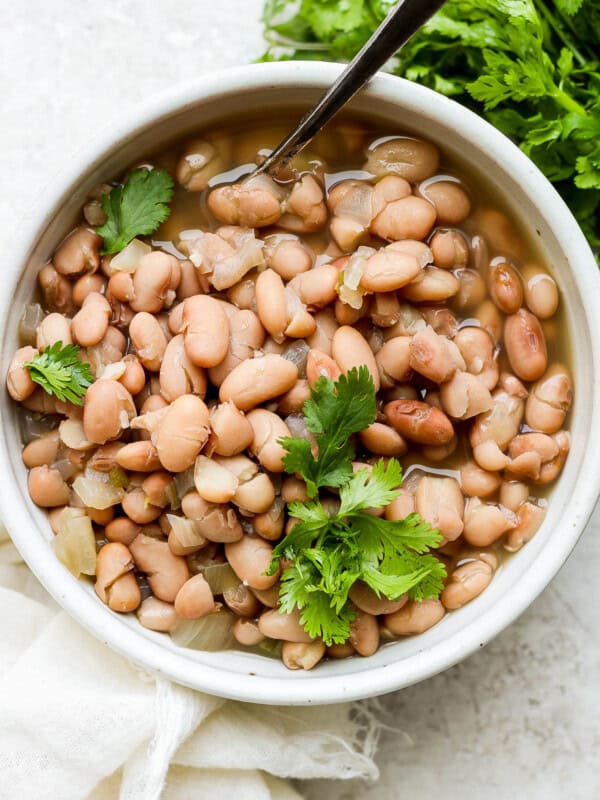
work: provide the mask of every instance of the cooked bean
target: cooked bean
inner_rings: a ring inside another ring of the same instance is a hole
[[[298,369],[294,364],[278,355],[268,354],[259,358],[249,359],[242,362],[227,376],[221,385],[219,393],[220,402],[232,401],[240,410],[248,410],[289,390],[295,383],[298,378]]]
[[[55,312],[46,316],[39,325],[36,332],[36,346],[39,351],[42,351],[56,343],[61,342],[63,346],[72,343],[70,324],[70,320],[61,314]]]
[[[265,328],[276,341],[281,341],[286,337],[284,333],[288,324],[288,311],[284,285],[280,276],[273,269],[267,269],[259,275],[256,284],[256,297],[257,313],[262,324]]]
[[[147,629],[160,632],[170,632],[176,627],[178,620],[177,614],[173,605],[150,595],[142,601],[137,613],[137,618],[141,625]]]
[[[478,596],[489,584],[493,576],[493,570],[489,563],[479,559],[475,559],[460,566],[451,573],[449,581],[441,595],[441,600],[445,608],[452,610],[460,608]]]
[[[285,517],[285,510],[283,501],[279,498],[276,498],[272,506],[265,512],[253,516],[252,523],[255,531],[262,537],[270,541],[276,541],[280,539],[283,532]]]
[[[21,454],[23,462],[28,469],[44,465],[51,466],[56,459],[59,445],[59,437],[58,430],[54,430],[35,439],[25,446]]]
[[[302,502],[308,500],[306,485],[304,481],[293,476],[287,476],[283,482],[281,490],[282,499],[287,503],[298,501]]]
[[[207,201],[209,210],[219,220],[229,225],[234,225],[251,228],[258,228],[273,225],[279,221],[282,213],[278,188],[268,176],[261,175],[254,179],[241,184],[234,184],[217,187],[209,193]]]
[[[339,274],[337,269],[331,265],[316,266],[308,271],[297,275],[288,285],[298,296],[302,302],[311,310],[320,309],[334,301],[337,296],[336,290]]]
[[[223,593],[223,599],[227,606],[239,616],[244,617],[256,617],[260,611],[261,605],[257,598],[252,593],[249,588],[240,582],[236,587],[226,589]]]
[[[189,571],[185,559],[172,554],[167,542],[140,533],[133,541],[129,547],[137,568],[147,574],[148,583],[153,593],[158,599],[169,603],[173,603],[179,591],[189,578]]]
[[[104,296],[97,292],[90,292],[85,298],[81,308],[71,321],[71,331],[74,339],[80,346],[87,347],[98,344],[105,336],[112,313],[110,305]]]
[[[199,367],[212,367],[221,363],[227,354],[229,346],[229,335],[230,331],[227,316],[221,304],[213,298],[205,295],[199,295],[185,299],[183,305],[183,329],[185,336],[185,349],[191,361]]]
[[[503,262],[498,263],[492,263],[489,268],[488,279],[489,291],[491,299],[502,312],[506,314],[512,314],[516,313],[523,303],[523,285],[520,277],[516,270],[510,264]]]
[[[212,431],[211,440],[214,452],[222,456],[231,456],[241,452],[251,445],[254,435],[253,427],[249,420],[232,402],[228,401],[213,408],[210,413],[210,426]]]
[[[186,394],[194,394],[203,398],[206,394],[207,386],[206,374],[203,368],[198,366],[191,361],[185,347],[185,340],[183,334],[178,334],[171,339],[167,345],[160,369],[160,383],[161,393],[168,402],[172,402],[179,397]]]
[[[440,229],[434,233],[430,243],[431,251],[433,255],[433,263],[438,267],[446,269],[455,269],[467,266],[469,254],[469,250],[468,245],[462,233],[457,230],[448,230]]]
[[[355,651],[351,644],[347,642],[342,644],[335,644],[331,645],[326,648],[326,652],[329,657],[336,659],[341,659],[350,657],[354,655]]]
[[[63,314],[70,314],[74,309],[72,290],[70,281],[58,272],[52,264],[47,264],[40,271],[38,275],[38,281],[44,301],[44,306],[50,310],[59,312]]]
[[[444,225],[456,225],[461,223],[470,215],[471,205],[468,195],[458,182],[452,181],[434,179],[427,181],[419,186],[419,194],[434,205],[437,215],[437,223]]]
[[[550,483],[557,478],[561,471],[569,451],[570,447],[570,437],[567,431],[560,431],[552,435],[552,437],[558,446],[559,450],[558,454],[551,460],[541,465],[539,476],[535,482],[542,484]]]
[[[415,500],[414,491],[409,491],[403,488],[399,492],[398,496],[385,508],[384,515],[387,520],[399,520],[403,519],[410,514],[415,512],[416,505]]]
[[[492,441],[502,450],[506,448],[511,440],[517,435],[523,415],[524,403],[522,399],[507,392],[503,389],[497,389],[492,396],[492,407],[486,412],[476,418],[471,429],[470,442],[474,450],[483,442]],[[476,456],[478,463],[485,469],[485,465],[480,463]]]
[[[384,412],[389,422],[405,438],[421,444],[432,445],[442,445],[448,443],[454,435],[454,430],[452,424],[446,415],[440,410],[421,401],[403,400],[396,400],[384,405]]]
[[[170,503],[173,496],[173,487],[172,489],[173,476],[169,473],[159,469],[143,479],[141,486],[149,502],[153,505],[163,508]]]
[[[525,309],[521,309],[516,313],[506,319],[504,330],[504,343],[507,355],[512,368],[518,377],[528,381],[535,381],[542,377],[547,367],[547,355],[545,338],[541,325],[535,316]]]
[[[13,357],[8,369],[7,376],[7,388],[10,395],[13,399],[20,402],[26,399],[32,395],[36,387],[36,385],[30,376],[29,370],[24,365],[32,360],[38,353],[37,349],[31,346],[27,346],[18,349]]]
[[[246,535],[238,541],[225,543],[225,555],[232,568],[243,583],[252,588],[260,590],[268,589],[276,583],[279,577],[279,569],[272,575],[264,574],[269,568],[272,557],[273,548],[270,543],[259,537]]]
[[[282,648],[282,659],[285,665],[289,669],[294,670],[298,669],[309,670],[315,667],[324,656],[326,651],[326,647],[322,641],[312,641],[308,643],[284,641]]]
[[[301,625],[299,620],[300,614],[296,609],[291,613],[281,613],[276,609],[266,611],[259,617],[258,626],[261,633],[269,638],[290,642],[301,643],[311,643],[313,640]]]
[[[265,238],[265,246],[263,252],[267,266],[279,274],[284,280],[289,281],[298,274],[309,270],[313,267],[314,257],[308,246],[293,234],[274,234]]]
[[[567,413],[572,402],[573,394],[571,378],[566,368],[559,364],[553,364],[532,388],[526,403],[525,416],[526,423],[533,429],[548,433],[554,433],[562,427]]]
[[[227,502],[234,497],[239,482],[236,476],[224,466],[215,461],[199,455],[195,467],[194,480],[197,492],[206,502],[223,503]]]
[[[152,251],[142,256],[132,278],[133,295],[129,301],[132,309],[137,312],[159,313],[165,305],[170,305],[175,297],[175,292],[181,279],[181,270],[178,259],[173,255],[159,251]]]
[[[210,381],[216,386],[220,386],[233,369],[243,361],[254,357],[255,353],[262,347],[265,340],[265,331],[256,314],[249,310],[241,310],[234,313],[229,319],[230,335],[228,352],[224,360],[218,366],[209,368]]]
[[[382,238],[391,241],[406,239],[422,240],[431,232],[436,220],[436,211],[434,206],[426,200],[411,195],[388,203],[372,222],[370,228],[373,233]]]
[[[456,345],[446,337],[436,334],[432,327],[428,325],[425,329],[417,332],[411,339],[409,345],[409,367],[436,383],[443,383],[451,379],[457,369],[465,369],[465,363]]]
[[[42,507],[48,508],[67,505],[69,503],[70,491],[60,472],[56,469],[51,468],[45,465],[32,467],[28,476],[28,488],[30,496],[34,503]]]
[[[377,353],[375,357],[379,372],[381,385],[384,388],[391,388],[397,382],[405,381],[409,378],[411,373],[410,362],[410,349],[411,337],[407,336],[395,336],[387,341]]]
[[[370,615],[376,615],[393,613],[404,606],[408,600],[408,596],[406,594],[395,600],[391,600],[383,596],[378,597],[374,591],[366,584],[361,581],[357,581],[350,590],[349,597],[358,609]]]
[[[152,505],[141,487],[133,487],[128,490],[121,502],[122,507],[124,512],[131,520],[140,525],[145,525],[159,518],[162,512],[162,508]]]
[[[102,274],[98,273],[87,273],[78,278],[72,287],[72,298],[75,305],[81,307],[89,294],[96,293],[104,294],[106,289],[106,280]]]
[[[127,547],[121,543],[112,542],[103,546],[98,553],[96,563],[96,574],[95,591],[99,598],[114,611],[125,613],[133,611],[141,604],[141,592],[133,573],[134,565],[131,554]]]
[[[84,271],[96,272],[100,263],[99,248],[102,243],[101,237],[91,228],[79,227],[70,233],[62,242],[54,253],[53,264],[57,271],[63,275],[76,275]]]
[[[426,266],[419,273],[415,279],[400,290],[403,297],[413,302],[441,302],[457,294],[460,287],[458,280],[451,272],[431,266]]]
[[[124,430],[128,429],[131,419],[135,416],[136,410],[132,397],[126,389],[117,381],[107,379],[97,381],[88,388],[84,400],[83,423],[86,439],[90,442],[101,444],[119,438]]]
[[[486,288],[484,280],[479,273],[474,270],[466,268],[461,268],[454,271],[454,275],[459,283],[459,289],[452,302],[455,308],[461,311],[465,312],[478,306],[483,302],[486,294]]]
[[[417,259],[413,256],[386,248],[382,248],[366,260],[365,267],[360,283],[361,287],[368,292],[391,292],[407,285],[417,277],[421,271],[421,267]]]
[[[375,422],[359,433],[359,438],[362,444],[371,452],[378,455],[387,456],[399,456],[403,455],[407,452],[408,448],[407,444],[399,433],[394,429],[389,426],[379,422]]]
[[[461,329],[455,337],[454,342],[458,347],[465,362],[467,371],[477,377],[489,391],[493,390],[498,382],[499,376],[499,369],[495,355],[494,343],[489,333],[480,328],[468,326]]]
[[[197,492],[190,492],[182,499],[182,509],[186,517],[194,520],[198,533],[210,541],[220,543],[237,541],[243,537],[243,531],[241,525],[235,512],[230,506],[221,504],[213,505],[204,500]]]
[[[263,467],[272,472],[284,472],[283,459],[287,453],[279,442],[281,438],[291,437],[291,433],[285,422],[276,414],[265,409],[255,409],[249,412],[247,419],[253,430],[253,438],[249,448],[251,453],[255,456]]]
[[[504,319],[497,307],[490,299],[485,299],[474,311],[473,315],[475,319],[479,321],[480,328],[489,333],[496,345],[502,340],[504,324]]]
[[[209,585],[202,574],[197,574],[187,580],[179,590],[174,601],[174,608],[177,615],[183,619],[199,619],[215,611],[215,604],[213,595]]]
[[[305,401],[310,398],[310,385],[307,379],[299,379],[290,390],[278,398],[277,411],[284,416],[291,414],[298,413],[302,411]]]
[[[310,174],[304,174],[293,186],[292,190],[285,203],[285,214],[279,219],[278,226],[295,233],[307,233],[319,230],[325,223],[327,219],[327,208],[324,198],[323,190],[319,182]]]
[[[359,655],[364,656],[369,656],[374,654],[379,646],[379,629],[376,617],[357,608],[355,618],[350,624],[350,634],[349,641]]]
[[[377,392],[380,387],[380,379],[378,366],[372,351],[368,343],[356,329],[348,326],[342,326],[335,332],[332,342],[332,356],[343,373],[346,374],[354,367],[366,366],[371,375]]]
[[[376,145],[369,150],[364,169],[379,178],[388,175],[397,175],[412,183],[422,181],[434,175],[438,168],[440,157],[438,149],[431,143],[409,137],[393,137]]]
[[[461,488],[464,494],[471,497],[487,497],[495,493],[501,485],[501,479],[498,473],[486,471],[473,461],[467,461],[461,466],[460,471]]]
[[[555,315],[559,302],[559,295],[556,283],[552,277],[539,267],[533,264],[526,264],[521,271],[523,280],[525,301],[530,311],[539,319],[546,320]]]
[[[532,538],[540,527],[545,517],[546,509],[533,503],[526,501],[516,510],[517,522],[516,526],[508,533],[504,547],[508,552],[515,552],[518,550]]]
[[[228,143],[221,137],[213,142],[203,139],[194,139],[187,144],[177,163],[176,174],[177,181],[189,192],[198,192],[206,189],[209,184],[210,179],[226,169],[225,156],[229,153]]]
[[[260,631],[255,621],[243,618],[238,618],[234,624],[232,630],[234,637],[242,645],[251,647],[255,646],[266,638]]]
[[[127,517],[118,517],[109,522],[105,528],[105,536],[111,542],[117,542],[126,545],[130,544],[142,530],[141,526],[131,520]]]
[[[410,601],[401,609],[393,613],[384,616],[384,627],[395,636],[420,634],[437,624],[444,615],[445,611],[444,607],[440,600],[424,600],[420,602]]]
[[[330,356],[333,337],[338,327],[334,314],[329,307],[316,313],[314,317],[316,325],[316,331],[306,339],[310,348],[318,350]]]
[[[517,518],[513,512],[501,506],[483,502],[477,497],[471,497],[466,502],[464,514],[464,538],[470,544],[476,547],[485,547],[490,545],[498,539],[506,532],[516,526]]]
[[[130,443],[123,446],[119,451],[116,457],[116,461],[118,465],[125,469],[137,472],[151,472],[160,468],[161,464],[156,447],[149,441],[139,441]]]
[[[188,394],[179,397],[166,409],[153,440],[163,467],[172,472],[181,472],[193,465],[195,460],[208,438],[209,432],[209,413],[208,409],[202,400],[194,395]]]
[[[275,497],[275,492],[272,481],[266,473],[260,473],[248,481],[239,484],[232,499],[233,503],[243,510],[254,514],[263,513],[268,510],[274,501]]]
[[[167,345],[167,339],[157,319],[147,312],[139,312],[132,319],[129,326],[129,334],[138,359],[145,368],[152,372],[159,372]]]
[[[329,380],[337,381],[341,374],[340,368],[334,359],[327,355],[315,349],[311,349],[308,353],[306,364],[306,369],[308,384],[312,387],[322,376]]]
[[[492,404],[492,398],[490,392],[479,378],[469,373],[460,370],[455,372],[452,378],[440,386],[440,393],[443,410],[452,418],[466,420],[489,410]]]
[[[426,475],[419,482],[415,493],[416,509],[423,519],[439,530],[440,534],[449,541],[455,540],[463,532],[463,515],[464,499],[459,484],[454,478],[446,477],[436,477]]]
[[[250,586],[252,592],[262,604],[264,607],[274,609],[279,607],[280,582],[279,581],[271,587],[264,590],[259,590]]]

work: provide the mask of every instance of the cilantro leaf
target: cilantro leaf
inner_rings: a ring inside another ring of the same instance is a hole
[[[398,494],[398,489],[402,481],[402,471],[400,463],[395,459],[390,459],[387,463],[382,459],[374,465],[371,473],[366,469],[361,470],[354,474],[347,484],[340,489],[341,508],[339,512],[341,516],[349,516],[363,509],[372,508],[381,508],[388,505]]]
[[[69,344],[63,347],[62,342],[58,341],[23,365],[28,369],[31,379],[42,387],[48,394],[56,396],[60,401],[81,405],[83,396],[94,380],[89,363],[81,361],[78,357],[80,349],[77,345]]]
[[[174,183],[170,175],[164,170],[139,168],[130,172],[124,184],[113,188],[102,200],[102,207],[107,216],[106,222],[95,230],[104,238],[104,253],[110,254],[120,252],[135,236],[151,234],[168,218],[170,211],[168,204],[172,200]]]

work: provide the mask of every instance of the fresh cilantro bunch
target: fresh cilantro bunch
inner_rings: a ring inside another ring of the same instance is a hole
[[[31,379],[42,387],[48,394],[56,396],[60,401],[68,401],[80,406],[87,388],[94,382],[89,363],[83,362],[77,357],[80,349],[77,345],[69,344],[63,347],[62,342],[58,341],[24,365],[28,369]]]
[[[391,71],[455,98],[474,109],[515,141],[561,191],[593,247],[600,248],[600,4],[595,0],[450,0],[407,44],[390,67]],[[263,60],[310,59],[348,60],[356,53],[395,4],[393,0],[266,0],[263,17],[268,48]]]
[[[289,613],[298,607],[302,624],[311,637],[321,637],[327,645],[347,641],[355,613],[348,601],[349,592],[356,580],[362,580],[378,595],[394,599],[405,593],[417,600],[438,596],[443,589],[444,565],[427,550],[441,544],[441,535],[415,513],[397,522],[372,515],[368,510],[386,507],[397,495],[402,479],[402,470],[398,460],[378,461],[371,471],[364,469],[354,473],[352,467],[355,451],[351,436],[374,422],[376,411],[375,389],[367,367],[352,370],[335,383],[322,377],[316,383],[304,407],[305,422],[315,441],[314,446],[305,439],[287,437],[279,441],[288,452],[283,462],[287,472],[300,473],[306,482],[309,501],[288,504],[289,514],[298,520],[290,532],[274,549],[270,573],[275,574],[281,558],[290,561],[281,578],[280,611]],[[318,498],[319,489],[336,489],[339,493],[339,508],[332,513]]]
[[[161,169],[150,169],[139,168],[130,172],[124,184],[113,188],[102,200],[102,207],[107,216],[106,222],[95,230],[104,240],[104,253],[110,254],[122,251],[135,236],[152,234],[167,218],[171,212],[168,203],[172,200],[174,184],[169,173]]]

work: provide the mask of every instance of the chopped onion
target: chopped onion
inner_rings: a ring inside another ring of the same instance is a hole
[[[399,324],[404,332],[407,334],[413,334],[426,328],[427,324],[420,312],[412,306],[407,304],[401,304],[399,312],[400,314]]]
[[[211,589],[213,595],[222,595],[225,591],[234,589],[242,583],[239,578],[228,563],[223,564],[216,564],[208,565],[201,571],[204,577]]]
[[[120,503],[124,497],[125,493],[123,489],[112,484],[106,475],[103,475],[104,480],[100,481],[92,478],[80,476],[76,478],[73,484],[73,489],[80,498],[85,506],[94,509],[102,510]]]
[[[83,515],[73,513],[81,510],[72,508],[64,510],[61,515],[59,531],[53,541],[53,547],[58,558],[77,579],[81,574],[94,575],[96,570],[96,547],[95,538],[91,521],[84,511]]]
[[[215,262],[210,280],[215,289],[219,291],[229,288],[238,282],[253,268],[264,264],[264,257],[262,251],[264,242],[255,238],[253,230],[245,234],[235,254]]]
[[[170,635],[176,645],[197,650],[217,651],[231,648],[235,642],[232,632],[235,615],[223,609],[197,620],[181,621]]]
[[[73,475],[79,471],[78,467],[68,458],[59,458],[52,464],[52,468],[57,470],[65,481],[68,481]]]
[[[27,305],[21,317],[18,328],[18,334],[19,340],[22,345],[30,345],[35,346],[37,338],[37,328],[44,317],[44,312],[40,304],[36,303],[32,303]]]
[[[312,442],[313,438],[306,425],[305,416],[301,413],[294,413],[285,418],[285,422],[289,429],[292,437],[302,438]]]
[[[17,409],[21,439],[25,445],[56,429],[58,424],[58,418],[53,415],[42,415],[36,412],[31,412],[26,410],[19,406]]]
[[[178,544],[183,548],[189,548],[194,547],[201,548],[207,543],[207,539],[199,530],[198,521],[189,519],[171,514],[167,514],[167,519],[171,527],[171,530],[176,539]]]
[[[190,490],[195,489],[194,478],[194,468],[193,466],[180,473],[176,473],[173,480],[173,484],[177,493],[178,499],[181,500]]]
[[[120,271],[133,273],[137,270],[140,261],[143,256],[151,252],[152,248],[147,244],[138,239],[133,239],[125,248],[111,259],[108,268],[110,275]]]
[[[364,291],[360,288],[360,284],[366,265],[366,260],[376,252],[375,248],[360,246],[350,258],[350,259],[340,276],[341,281],[337,290],[340,300],[356,310],[362,307]]]
[[[306,364],[308,353],[310,348],[304,340],[298,339],[288,346],[283,352],[281,356],[297,366],[300,378],[306,378]]]

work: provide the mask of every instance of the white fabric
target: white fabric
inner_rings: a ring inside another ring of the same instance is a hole
[[[84,631],[52,602],[30,573],[0,525],[0,800],[47,798],[54,800],[195,800],[233,797],[237,800],[297,800],[300,796],[284,778],[377,778],[377,769],[372,759],[379,728],[366,705],[344,705],[321,708],[272,708],[231,702],[197,693],[142,672]]]

